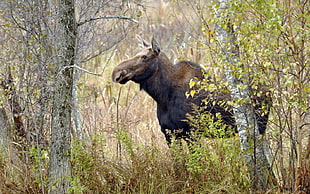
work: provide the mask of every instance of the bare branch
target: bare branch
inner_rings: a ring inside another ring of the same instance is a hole
[[[128,20],[135,23],[139,23],[138,21],[130,17],[126,16],[122,16],[108,15],[103,15],[105,16],[100,16],[92,18],[90,18],[78,23],[77,25],[80,26],[88,22],[89,22],[101,19],[119,19]]]
[[[303,124],[298,128],[302,129],[304,126],[309,125],[310,125],[310,123],[305,123]]]
[[[75,68],[82,71],[86,72],[86,73],[98,76],[100,76],[101,78],[102,74],[100,74],[92,72],[89,71],[76,65],[71,65],[73,66],[67,66],[63,68],[61,72],[68,69],[73,68]]]
[[[88,56],[84,59],[79,62],[78,64],[87,62],[88,61],[96,57],[101,55],[106,51],[110,50],[111,49],[125,38],[125,36],[123,36],[114,42],[109,46],[108,47],[101,50],[96,54],[92,55],[93,56]]]

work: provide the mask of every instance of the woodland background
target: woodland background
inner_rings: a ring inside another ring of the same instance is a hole
[[[51,183],[54,144],[59,133],[65,134],[65,143],[59,145],[68,150],[60,155],[67,160],[69,170],[68,176],[64,178],[68,193],[243,193],[256,192],[243,160],[238,137],[227,139],[212,139],[202,138],[190,151],[185,144],[177,144],[168,149],[156,117],[156,104],[146,93],[140,91],[138,85],[130,82],[124,86],[111,82],[111,72],[114,66],[123,60],[135,55],[140,49],[136,40],[137,34],[147,40],[155,36],[162,49],[174,62],[185,59],[201,64],[213,75],[219,79],[224,76],[223,58],[213,25],[218,22],[215,12],[217,8],[216,1],[166,0],[157,1],[129,0],[80,0],[72,1],[24,0],[18,1],[2,0],[0,6],[0,193],[54,193]],[[277,179],[277,185],[264,192],[275,193],[307,193],[310,189],[309,157],[310,153],[310,85],[309,45],[310,3],[306,0],[260,0],[258,1],[230,1],[228,6],[229,20],[237,37],[241,61],[243,69],[234,69],[236,74],[251,78],[251,85],[263,83],[268,86],[273,102],[266,137],[270,147],[272,169]],[[56,6],[62,3],[73,9],[63,15],[73,16],[76,21],[72,23],[72,34],[61,33],[60,24],[67,19],[60,16],[63,11]],[[65,51],[57,50],[71,38],[73,47]],[[56,127],[57,118],[64,115],[67,120]],[[206,128],[206,123],[200,123],[198,118],[196,125],[202,129]],[[60,84],[67,78],[71,78],[69,86]],[[66,56],[73,56],[67,61],[61,61]],[[205,86],[212,90],[216,86]],[[53,129],[67,129],[60,132]],[[209,129],[215,129],[208,123]]]

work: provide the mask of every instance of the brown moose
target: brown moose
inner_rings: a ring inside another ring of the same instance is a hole
[[[171,142],[171,134],[175,134],[177,138],[184,138],[189,139],[191,128],[190,124],[187,121],[187,114],[193,114],[193,106],[203,107],[202,111],[207,111],[212,114],[220,113],[222,122],[227,125],[229,129],[236,130],[235,121],[233,114],[232,108],[223,106],[223,104],[217,102],[226,99],[224,98],[230,99],[230,93],[221,93],[217,96],[207,91],[201,92],[193,97],[187,97],[186,92],[190,90],[189,83],[191,79],[196,79],[202,81],[204,78],[204,71],[201,66],[192,62],[184,60],[174,64],[169,60],[165,53],[161,52],[159,45],[155,39],[153,38],[150,45],[143,40],[143,44],[146,48],[135,56],[122,62],[114,68],[112,75],[112,80],[121,84],[124,84],[131,80],[132,81],[139,84],[141,89],[147,92],[157,103],[157,115],[159,123],[169,145]],[[263,115],[256,113],[256,118],[259,124],[259,131],[261,135],[265,133],[269,110],[268,108],[268,113]],[[264,98],[257,98],[259,103],[256,105],[255,109],[261,109]],[[203,102],[203,99],[208,99],[207,104]]]

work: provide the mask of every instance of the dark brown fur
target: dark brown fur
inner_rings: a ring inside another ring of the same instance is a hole
[[[236,130],[235,122],[231,108],[221,106],[218,102],[226,99],[230,99],[230,93],[225,93],[215,94],[214,92],[204,91],[201,92],[193,98],[189,97],[186,97],[185,93],[190,90],[189,85],[190,80],[195,79],[202,81],[204,78],[203,68],[199,65],[189,61],[181,61],[175,64],[173,64],[163,52],[161,52],[158,44],[153,38],[151,47],[144,42],[144,46],[148,46],[143,51],[132,58],[124,61],[116,66],[112,74],[112,80],[119,83],[124,84],[131,80],[139,84],[141,89],[146,91],[157,103],[157,116],[161,127],[161,131],[165,134],[166,139],[170,144],[171,138],[170,134],[175,134],[179,137],[189,137],[190,126],[188,122],[186,122],[186,115],[193,112],[193,104],[199,107],[203,107],[203,111],[211,112],[212,114],[221,113],[223,123]],[[268,113],[263,116],[257,113],[257,118],[260,123],[259,128],[261,135],[265,133],[266,126],[268,118]],[[201,101],[206,98],[209,103],[205,104]],[[258,99],[260,103],[264,99]],[[256,106],[257,110],[262,106]]]

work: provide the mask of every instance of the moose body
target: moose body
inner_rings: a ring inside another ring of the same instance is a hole
[[[200,81],[204,80],[204,72],[201,66],[192,62],[184,60],[174,64],[169,60],[165,53],[161,52],[157,42],[153,37],[151,45],[148,45],[144,40],[143,42],[146,47],[144,50],[132,58],[122,62],[114,68],[112,75],[112,80],[121,84],[124,84],[131,80],[139,84],[141,89],[147,92],[157,103],[157,115],[159,123],[169,145],[171,142],[171,134],[177,135],[175,137],[190,138],[189,134],[191,127],[187,120],[187,114],[193,114],[193,106],[204,107],[202,111],[207,111],[214,115],[220,112],[221,116],[221,119],[229,128],[235,130],[236,128],[235,121],[233,114],[232,108],[226,107],[217,102],[231,97],[229,93],[222,93],[216,96],[212,95],[207,91],[201,92],[200,94],[193,97],[187,97],[186,92],[190,90],[189,83],[193,78]],[[256,115],[259,122],[259,132],[264,135],[268,118],[268,113],[263,116],[257,113]],[[211,100],[207,104],[202,101],[207,98]]]

